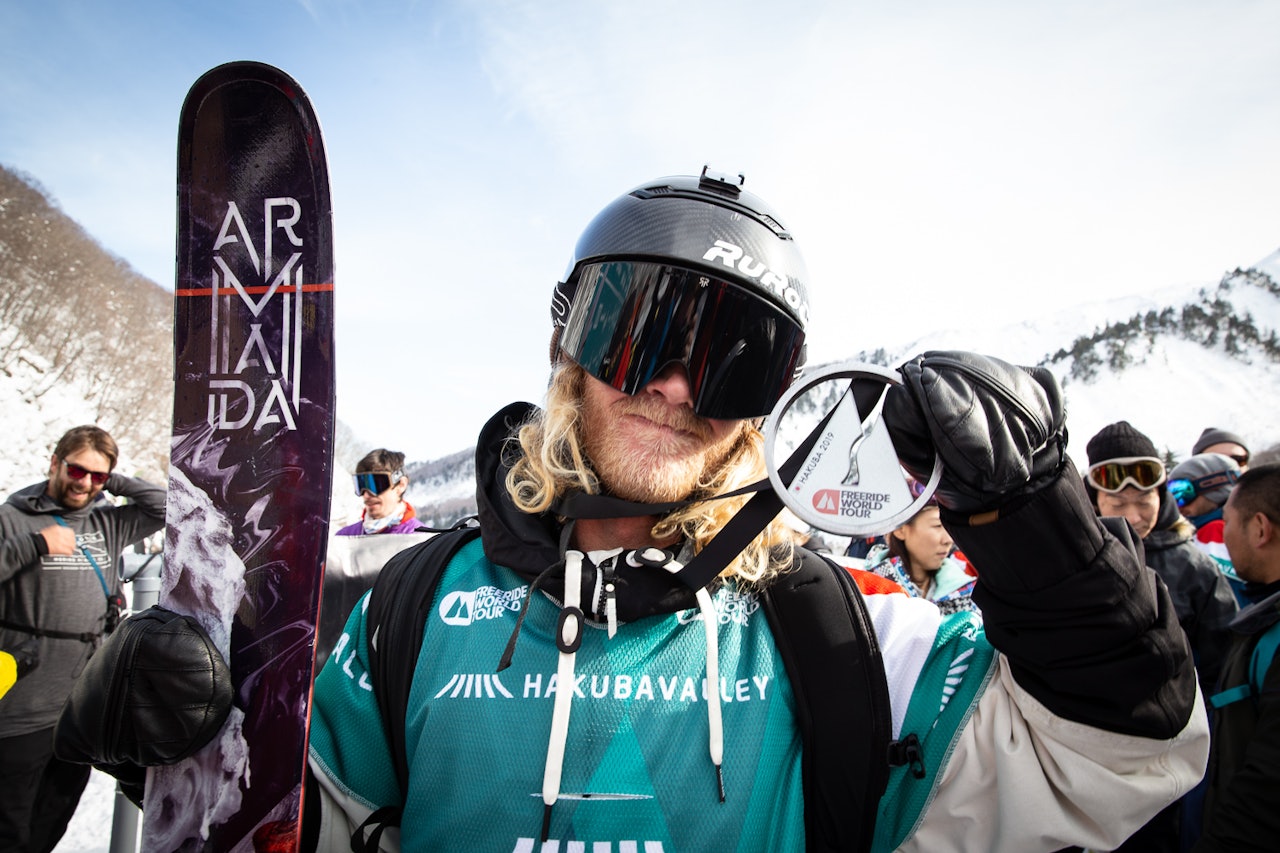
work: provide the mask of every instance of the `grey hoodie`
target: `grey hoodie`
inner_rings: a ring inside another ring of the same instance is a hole
[[[113,472],[104,491],[133,500],[122,507],[102,499],[80,509],[67,509],[45,494],[46,481],[16,491],[0,509],[0,623],[0,649],[10,649],[33,638],[30,629],[81,635],[77,638],[38,636],[39,664],[0,699],[0,739],[53,727],[77,675],[101,640],[107,608],[103,585],[84,550],[93,556],[112,595],[120,592],[117,564],[121,550],[163,527],[165,512],[165,489]],[[56,523],[58,516],[75,531],[80,552],[72,556],[48,556],[37,532]]]

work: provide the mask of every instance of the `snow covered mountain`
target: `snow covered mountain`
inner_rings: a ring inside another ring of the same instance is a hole
[[[1185,458],[1204,427],[1227,428],[1242,435],[1255,453],[1280,441],[1280,254],[1276,252],[1249,268],[1232,270],[1215,286],[1171,290],[1062,309],[1006,328],[936,332],[894,352],[862,353],[862,358],[890,365],[928,349],[965,349],[990,353],[1013,363],[1050,367],[1062,384],[1067,407],[1070,454],[1082,466],[1087,442],[1102,426],[1120,420],[1128,420],[1176,458]]]

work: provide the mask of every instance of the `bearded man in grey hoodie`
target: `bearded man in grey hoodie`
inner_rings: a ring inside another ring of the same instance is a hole
[[[54,724],[78,674],[118,618],[123,601],[117,565],[121,551],[164,526],[165,489],[113,471],[119,456],[116,441],[100,427],[88,425],[72,428],[59,439],[50,458],[47,479],[14,492],[0,508],[0,650],[20,653],[30,670],[0,699],[0,849],[11,851],[51,851],[62,836],[88,779],[90,767],[61,761],[52,754]],[[103,492],[130,500],[121,506],[106,498]]]

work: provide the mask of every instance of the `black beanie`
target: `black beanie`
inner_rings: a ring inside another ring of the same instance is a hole
[[[1240,436],[1226,430],[1211,427],[1205,429],[1195,443],[1192,449],[1192,455],[1201,454],[1207,448],[1216,444],[1227,442],[1238,444],[1248,452],[1248,447]]]
[[[1149,437],[1137,430],[1126,421],[1120,421],[1104,427],[1088,442],[1086,449],[1090,466],[1112,459],[1135,457],[1144,457],[1161,458],[1155,446]]]

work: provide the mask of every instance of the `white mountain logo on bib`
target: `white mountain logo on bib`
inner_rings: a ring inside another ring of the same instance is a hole
[[[478,621],[500,618],[507,613],[517,614],[527,593],[528,587],[522,586],[509,590],[504,590],[491,586],[485,586],[471,591],[453,591],[444,596],[438,608],[438,616],[447,625],[464,627]]]

